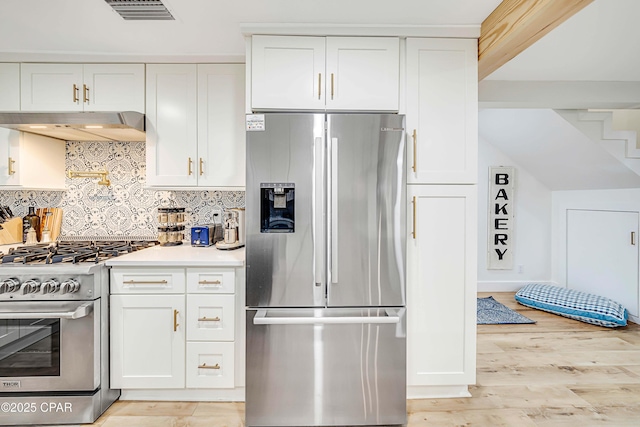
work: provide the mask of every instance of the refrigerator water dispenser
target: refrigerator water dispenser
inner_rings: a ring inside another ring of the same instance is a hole
[[[260,209],[261,233],[294,233],[295,223],[295,185],[292,183],[261,183],[261,204]]]

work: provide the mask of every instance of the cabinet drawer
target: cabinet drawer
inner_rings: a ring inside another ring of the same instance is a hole
[[[234,342],[219,343],[187,342],[186,359],[186,388],[232,388],[235,386],[234,375]]]
[[[121,269],[113,268],[111,271],[111,294],[120,294],[173,293],[185,293],[185,274],[184,269],[164,269],[160,268],[152,269]]]
[[[235,269],[227,269],[189,268],[187,271],[187,293],[235,293]]]
[[[235,313],[235,295],[187,295],[187,314],[186,318],[187,326],[187,339],[191,341],[234,341]]]

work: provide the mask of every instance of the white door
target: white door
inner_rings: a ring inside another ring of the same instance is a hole
[[[84,78],[82,96],[85,111],[130,111],[145,112],[145,71],[144,64],[84,64]]]
[[[219,187],[230,187],[243,190],[245,183],[245,67],[241,64],[199,64],[198,69],[198,186]]]
[[[154,186],[197,186],[198,157],[197,152],[197,73],[196,64],[148,64],[146,68],[146,111],[146,150],[147,184]]]
[[[251,71],[252,80],[251,85],[252,97],[251,106],[253,110],[275,110],[279,109],[298,110],[325,110],[325,37],[264,36],[252,36]]]
[[[377,111],[384,111],[393,112],[398,111],[399,101],[399,39],[391,37],[327,37],[326,46],[326,110]]]
[[[0,95],[0,111],[20,111],[20,64],[14,63],[0,63]]]
[[[111,345],[110,349],[111,365],[111,387],[120,389],[161,388],[183,388],[185,384],[185,295],[111,295],[110,323],[111,329]]]
[[[82,93],[83,71],[83,64],[47,64],[21,63],[21,110],[26,111],[83,111]]]
[[[477,211],[477,186],[441,186],[409,185],[408,193],[407,280],[407,348],[408,360],[407,369],[409,386],[457,385],[473,384],[475,380],[476,343]]]
[[[417,39],[408,38],[407,43],[407,89],[406,93],[407,111],[406,117],[407,129],[407,182],[412,183],[447,183],[472,184],[477,182],[477,40]]]
[[[567,287],[609,298],[623,305],[632,316],[638,316],[638,232],[639,216],[638,212],[585,210],[567,210]]]

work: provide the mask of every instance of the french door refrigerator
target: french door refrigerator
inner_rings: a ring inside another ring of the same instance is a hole
[[[404,116],[393,114],[305,114],[272,113],[247,116],[246,250],[246,426],[341,426],[406,424],[406,329],[405,296],[406,193]]]

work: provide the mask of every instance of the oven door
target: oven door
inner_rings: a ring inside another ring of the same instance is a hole
[[[45,302],[41,301],[21,302],[0,302],[0,392],[83,391],[92,391],[98,388],[100,383],[100,349],[99,334],[100,305],[97,301],[67,301]]]

